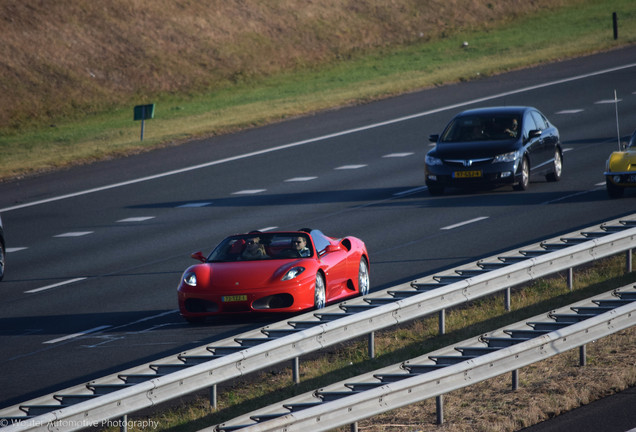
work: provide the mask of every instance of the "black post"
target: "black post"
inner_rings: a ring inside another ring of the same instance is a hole
[[[616,12],[615,12],[614,11],[612,16],[613,18],[613,32],[614,40],[617,40],[618,36],[617,14]]]

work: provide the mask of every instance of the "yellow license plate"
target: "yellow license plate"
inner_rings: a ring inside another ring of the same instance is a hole
[[[481,171],[477,170],[472,170],[474,171],[458,171],[454,172],[454,177],[457,178],[470,178],[481,177],[482,175]]]
[[[222,298],[222,302],[232,302],[243,301],[247,301],[247,295],[235,295],[231,296],[223,296]]]

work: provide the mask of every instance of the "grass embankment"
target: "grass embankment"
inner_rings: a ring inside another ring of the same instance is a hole
[[[493,2],[482,0],[395,0],[389,3],[375,0],[348,2],[329,0],[308,3],[302,0],[190,3],[186,5],[168,0],[94,3],[77,0],[36,5],[21,2],[0,5],[3,27],[0,48],[0,180],[143,151],[165,145],[173,145],[193,137],[219,134],[343,105],[359,103],[437,85],[482,77],[518,68],[633,44],[636,40],[636,7],[632,0],[548,0]],[[140,142],[140,124],[132,120],[132,106],[156,102],[155,118],[146,123],[144,142]],[[619,39],[613,40],[611,14],[616,11],[620,20]]]
[[[290,365],[283,365],[278,369],[253,374],[219,387],[218,411],[212,411],[207,397],[201,396],[171,406],[152,417],[159,430],[178,432],[192,432],[220,423],[259,408],[320,387],[412,358],[607,291],[636,282],[636,272],[624,274],[625,256],[604,259],[595,265],[575,270],[574,290],[569,292],[565,274],[539,280],[513,291],[510,312],[506,312],[502,295],[485,298],[446,312],[446,335],[439,335],[437,316],[418,320],[403,326],[376,333],[376,359],[368,359],[366,339],[351,342],[325,350],[300,361],[301,384],[293,385]],[[519,373],[519,389],[512,392],[510,373],[444,395],[445,424],[441,428],[436,425],[435,400],[429,400],[359,422],[359,430],[375,432],[395,431],[458,432],[479,431],[510,432],[532,425],[636,384],[636,327],[587,345],[587,366],[579,366],[578,350],[573,350],[521,369]],[[349,431],[348,426],[339,432]]]

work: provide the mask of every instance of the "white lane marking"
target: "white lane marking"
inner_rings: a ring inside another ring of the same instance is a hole
[[[259,229],[258,231],[263,232],[274,230],[278,228],[277,226],[270,226],[272,227],[267,227]]]
[[[69,232],[61,234],[60,234],[53,236],[57,238],[74,237],[79,237],[91,234],[94,232],[92,231],[83,231],[81,232]]]
[[[285,180],[285,182],[302,182],[309,181],[319,178],[315,176],[309,176],[307,177],[296,177]]]
[[[582,109],[571,109],[569,110],[564,110],[556,112],[557,115],[564,114],[573,114],[585,111]]]
[[[196,203],[188,203],[178,206],[178,208],[195,208],[204,207],[212,205],[212,202],[200,202]]]
[[[604,182],[606,181],[595,184],[595,186],[606,186],[606,182]]]
[[[469,220],[452,225],[451,225],[441,228],[441,230],[448,230],[452,229],[469,224],[483,220],[489,218],[488,216],[482,216],[484,217],[479,217]]]
[[[574,148],[566,148],[562,150],[564,153],[570,151],[574,150],[572,149]]]
[[[414,154],[413,152],[405,152],[401,153],[393,153],[382,156],[384,158],[398,158],[410,156]]]
[[[607,99],[603,100],[600,100],[593,103],[596,104],[610,104],[623,101],[621,100],[623,99],[615,99],[617,100],[611,99]]]
[[[60,342],[78,337],[97,332],[113,326],[109,325],[104,325],[95,328],[76,333],[58,338],[43,342],[43,344],[51,344]]]
[[[144,177],[59,196],[0,209],[0,213],[70,198],[157,179],[230,162],[312,143],[398,123],[430,115],[496,99],[543,88],[601,75],[626,69],[636,67],[636,63],[616,67],[535,85],[488,96],[433,109],[405,116],[346,130],[273,147],[192,166]]]
[[[155,218],[155,216],[141,216],[139,217],[132,217],[123,219],[116,221],[119,223],[137,222],[141,222]]]
[[[266,191],[266,189],[250,189],[246,190],[243,190],[232,193],[232,195],[242,195],[257,194]]]
[[[87,277],[80,277],[82,278],[77,278],[65,281],[50,285],[26,291],[24,292],[27,293],[34,293],[39,292],[50,289],[65,285],[71,284],[77,282],[87,279]]]
[[[28,249],[28,247],[11,247],[13,248],[7,248],[5,251],[6,253],[10,253],[17,252],[19,251]]]
[[[349,170],[358,169],[368,166],[365,164],[354,164],[350,165],[344,165],[333,169],[338,170]]]
[[[392,196],[402,196],[410,194],[415,193],[426,190],[429,188],[426,186],[421,186],[419,187],[413,188],[408,190],[396,193]]]

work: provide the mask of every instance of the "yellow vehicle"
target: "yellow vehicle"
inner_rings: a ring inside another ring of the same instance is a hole
[[[606,164],[606,170],[604,174],[606,178],[606,186],[608,195],[612,198],[618,198],[622,196],[625,188],[636,188],[636,129],[632,135],[627,145],[620,151],[616,151],[611,154]]]

